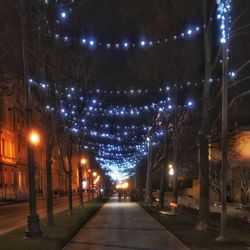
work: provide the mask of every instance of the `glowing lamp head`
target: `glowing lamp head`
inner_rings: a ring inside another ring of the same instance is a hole
[[[169,171],[168,172],[170,176],[173,176],[174,174],[174,169],[172,164],[169,164],[168,167]]]
[[[170,169],[169,170],[169,175],[172,176],[174,175],[174,169],[172,168]]]
[[[126,183],[123,183],[123,188],[126,189],[127,189],[129,185],[128,182],[124,182]]]
[[[97,175],[97,173],[95,172],[93,172],[93,176],[96,177]]]
[[[85,189],[86,189],[88,184],[86,180],[85,180],[83,181],[82,182],[82,188]]]
[[[40,138],[39,134],[35,131],[31,131],[31,133],[29,135],[29,142],[33,145],[35,146],[39,144],[40,142]]]
[[[95,43],[92,39],[89,43],[91,47],[92,46],[93,47]]]
[[[85,165],[87,162],[88,161],[84,158],[82,158],[80,162],[82,165]]]

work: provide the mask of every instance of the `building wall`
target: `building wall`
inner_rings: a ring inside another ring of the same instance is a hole
[[[246,127],[239,129],[236,134],[230,145],[228,152],[228,162],[229,160],[228,168],[229,166],[228,173],[228,197],[231,202],[241,202],[241,197],[240,174],[240,169],[242,165],[250,167],[250,128]],[[184,195],[192,197],[195,201],[199,202],[199,195],[200,183],[199,179],[193,181],[193,187],[185,189]],[[221,165],[221,151],[216,147],[210,144],[209,151],[209,160],[211,165],[214,162]],[[220,194],[215,192],[210,188],[210,199],[211,203],[215,202],[220,200]],[[250,185],[250,177],[249,179],[249,187]]]
[[[25,96],[23,82],[16,80],[7,80],[1,83],[0,84],[10,89],[0,97],[0,166],[1,176],[0,195],[0,199],[12,200],[21,199],[28,199],[28,182],[27,159],[27,147],[26,143],[27,139],[27,133],[25,121]],[[38,195],[43,196],[45,188],[45,145],[43,141],[41,141],[40,145],[34,148],[36,174],[36,190]],[[42,125],[43,110],[38,101],[35,99],[33,100],[32,125],[42,134],[43,129],[41,125]]]
[[[7,200],[28,199],[28,180],[27,157],[27,144],[28,132],[26,128],[25,117],[25,100],[24,85],[22,81],[14,80],[6,80],[5,82],[1,82],[0,85],[7,89],[6,94],[1,92],[0,101],[0,200]],[[46,159],[45,140],[43,124],[44,124],[44,111],[39,100],[33,94],[32,101],[32,127],[37,130],[38,130],[41,136],[41,141],[39,145],[34,147],[35,169],[35,179],[37,196],[46,196]],[[56,145],[53,149],[52,168],[52,186],[54,195],[67,195],[67,175],[60,163],[60,159]],[[79,189],[79,181],[78,164],[80,157],[78,151],[74,147],[72,159],[72,190],[76,193]],[[90,167],[88,160],[83,169],[83,180],[88,181],[89,176],[88,171]],[[66,143],[63,140],[58,143]]]

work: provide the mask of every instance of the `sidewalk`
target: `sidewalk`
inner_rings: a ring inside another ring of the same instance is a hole
[[[188,248],[147,213],[136,203],[130,202],[127,200],[118,201],[118,198],[112,197],[97,213],[77,234],[66,246],[63,250],[88,250],[86,249],[95,250],[122,250],[126,249],[135,250],[188,250]]]

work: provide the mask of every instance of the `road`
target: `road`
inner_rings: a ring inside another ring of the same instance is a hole
[[[0,235],[5,233],[16,228],[23,226],[27,224],[27,218],[29,211],[29,204],[28,202],[24,202],[22,203],[18,203],[6,205],[1,205],[0,208]],[[67,209],[68,207],[68,198],[66,197],[62,197],[58,198],[54,198],[54,213],[58,213],[63,211]],[[46,200],[44,199],[38,199],[37,202],[37,207],[38,213],[41,219],[46,217]],[[79,196],[77,195],[73,195],[73,206],[75,206],[79,205]],[[86,202],[87,198],[87,194],[84,194],[84,199]]]
[[[103,206],[77,234],[65,247],[64,250],[122,250],[126,249],[143,250],[164,250],[168,249],[183,250],[189,250],[189,249],[150,215],[143,210],[137,203],[122,199],[122,201],[118,202],[118,197],[113,197]]]

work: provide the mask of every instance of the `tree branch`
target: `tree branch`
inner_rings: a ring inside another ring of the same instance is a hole
[[[228,108],[229,109],[233,106],[237,99],[241,98],[245,96],[250,95],[250,90],[248,90],[240,94],[233,98],[231,102],[229,103]],[[214,124],[216,124],[218,120],[221,116],[221,111],[215,120]]]
[[[231,88],[242,82],[250,79],[250,76],[246,77],[237,81],[233,82],[233,84],[231,84],[230,83],[229,88]]]
[[[235,26],[242,16],[247,10],[249,8],[244,8],[246,9],[243,9],[239,15],[235,18],[231,26],[231,29]]]

